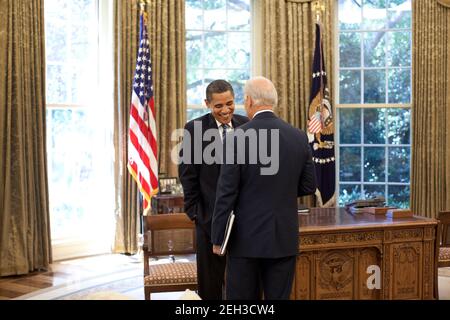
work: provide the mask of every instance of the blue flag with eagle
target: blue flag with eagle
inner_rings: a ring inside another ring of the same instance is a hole
[[[317,202],[318,206],[335,206],[335,161],[334,138],[334,122],[329,90],[327,86],[327,76],[325,70],[325,64],[323,52],[323,43],[321,33],[321,26],[316,22],[316,36],[314,58],[312,68],[312,84],[308,117],[307,131],[310,145],[312,149],[313,160],[315,164],[315,168],[318,185],[316,192]]]

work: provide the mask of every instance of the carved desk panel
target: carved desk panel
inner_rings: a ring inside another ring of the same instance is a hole
[[[313,208],[308,216],[299,215],[299,253],[297,260],[295,279],[291,298],[298,299],[434,299],[434,278],[437,272],[435,264],[435,243],[437,220],[419,217],[393,219],[364,213],[351,214],[342,208],[329,208],[325,209]]]

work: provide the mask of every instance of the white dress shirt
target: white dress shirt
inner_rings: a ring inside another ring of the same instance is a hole
[[[267,110],[261,110],[255,113],[253,117],[254,119],[258,114],[266,112],[270,112],[274,113],[274,111],[272,110],[265,109]]]
[[[224,128],[222,127],[222,123],[215,119],[216,122],[218,127],[219,133],[221,140],[223,140],[223,132]],[[228,126],[227,133],[231,132],[233,129],[232,123],[231,121],[227,124]]]

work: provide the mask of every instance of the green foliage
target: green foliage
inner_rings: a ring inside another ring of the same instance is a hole
[[[340,68],[339,79],[339,104],[397,103],[406,104],[411,103],[411,21],[410,0],[339,0],[339,64]],[[340,167],[339,178],[341,182],[340,186],[339,201],[340,206],[352,200],[381,195],[387,197],[389,205],[409,207],[410,157],[411,130],[410,125],[411,109],[395,108],[383,108],[365,109],[339,109]],[[363,101],[361,101],[361,90],[363,90]]]
[[[220,78],[228,80],[234,88],[236,104],[243,104],[243,86],[246,80],[250,78],[251,48],[250,21],[250,0],[215,0],[195,1],[191,0],[186,2],[186,12],[190,15],[187,21],[186,47],[187,55],[187,87],[188,105],[201,105],[206,87],[212,81]]]

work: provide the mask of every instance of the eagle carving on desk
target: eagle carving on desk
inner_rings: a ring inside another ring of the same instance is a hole
[[[334,252],[324,257],[320,262],[319,265],[321,283],[321,287],[329,289],[330,287],[338,291],[345,287],[352,281],[353,271],[353,259],[345,254],[337,252]]]

